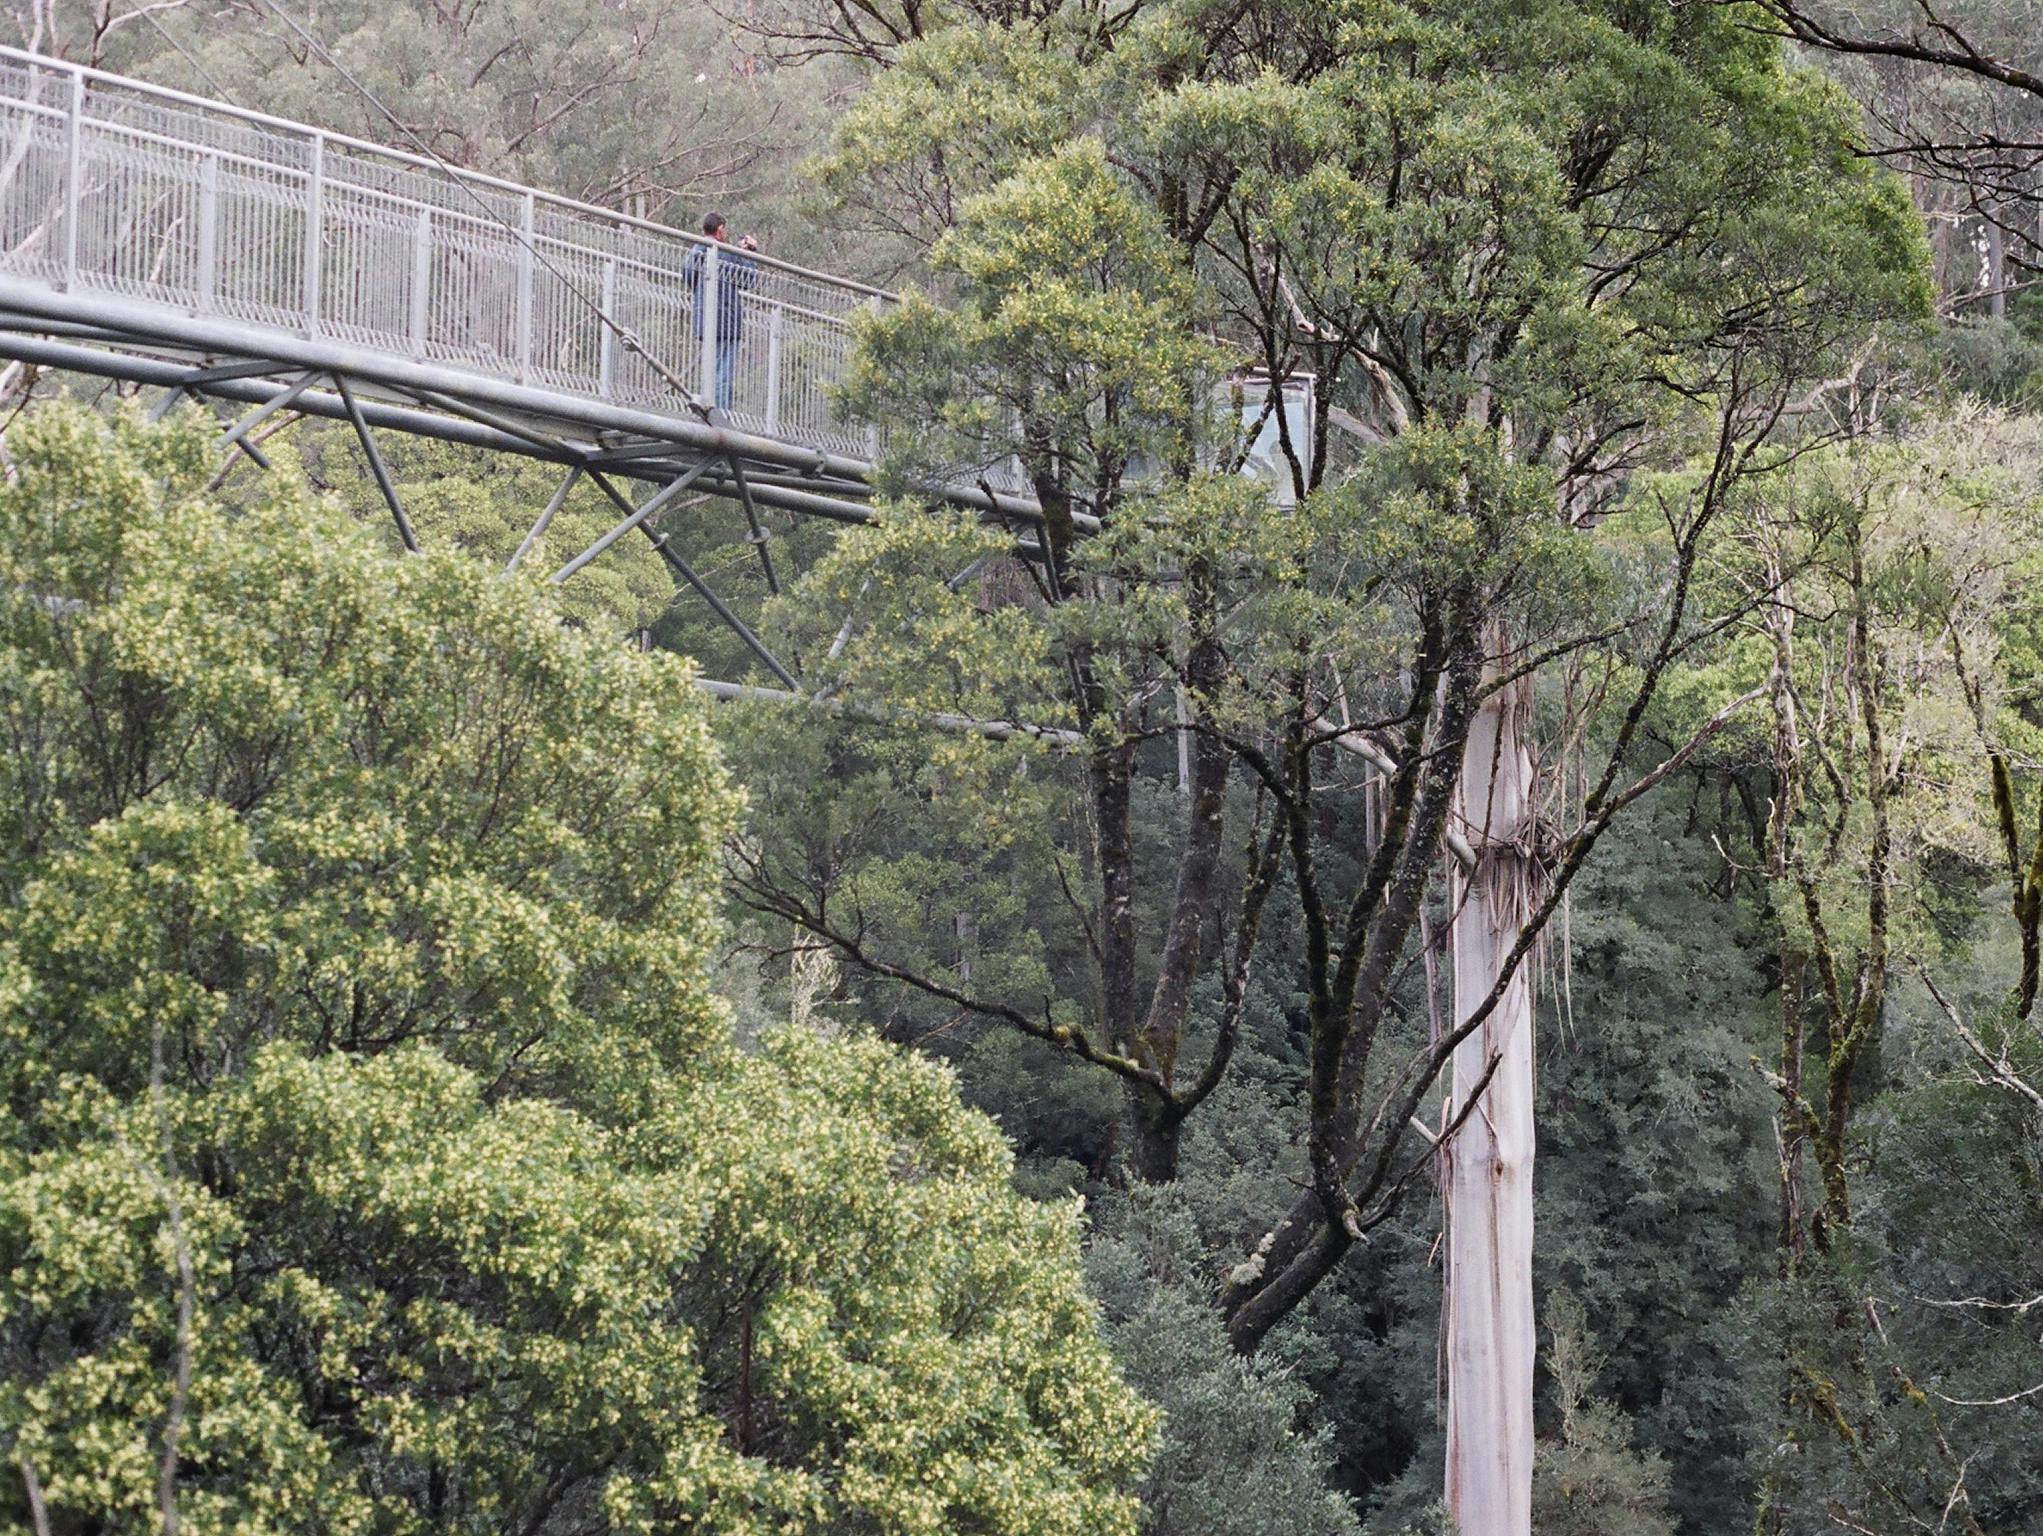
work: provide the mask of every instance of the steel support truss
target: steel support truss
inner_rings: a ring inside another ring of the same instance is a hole
[[[769,592],[782,588],[765,509],[852,526],[874,519],[865,483],[825,456],[765,451],[742,435],[684,421],[662,436],[607,429],[449,390],[440,379],[395,381],[379,368],[365,377],[341,366],[295,368],[275,358],[225,358],[215,353],[186,353],[104,326],[0,308],[0,354],[30,365],[161,389],[149,417],[160,420],[182,402],[209,406],[222,416],[221,447],[267,469],[270,463],[255,440],[258,429],[288,411],[348,425],[407,552],[422,547],[377,443],[380,429],[562,465],[563,477],[506,563],[506,573],[518,568],[547,531],[577,484],[586,479],[617,507],[621,520],[551,574],[552,583],[563,584],[635,532],[650,544],[682,589],[694,593],[783,689],[701,679],[703,690],[720,699],[770,703],[813,703],[855,719],[881,718],[815,695],[675,546],[657,518],[691,490],[730,499],[743,514],[743,540],[755,548]],[[984,491],[957,498],[987,520],[1018,531],[1014,549],[1025,558],[1040,558],[1039,515]],[[921,722],[939,729],[1072,746],[1070,732],[944,715]],[[635,503],[619,482],[649,484],[651,493]],[[0,278],[0,302],[11,285]]]

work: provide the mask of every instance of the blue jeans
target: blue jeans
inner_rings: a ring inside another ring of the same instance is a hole
[[[726,411],[731,410],[734,394],[735,373],[740,339],[733,336],[719,339],[716,345],[715,374],[715,406]]]

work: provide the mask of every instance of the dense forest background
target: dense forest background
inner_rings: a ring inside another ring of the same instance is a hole
[[[262,2],[9,0],[9,41],[439,156],[691,229],[712,206],[785,259],[936,297],[872,328],[849,406],[897,428],[899,513],[854,536],[777,521],[790,591],[769,597],[731,507],[706,499],[668,525],[811,672],[895,721],[737,705],[707,717],[745,809],[704,780],[672,815],[711,841],[728,815],[715,923],[687,918],[761,1081],[726,1063],[690,1093],[759,1097],[788,1126],[838,1065],[805,1067],[781,1027],[934,1057],[1013,1143],[1012,1188],[1059,1211],[1081,1196],[1084,1270],[1117,1369],[1164,1414],[1152,1456],[1102,1457],[1159,1536],[1433,1530],[1442,1494],[1441,1041],[1458,904],[1444,788],[1385,764],[1453,744],[1456,637],[1539,660],[1526,715],[1540,776],[1524,854],[1556,894],[1522,948],[1536,1003],[1536,1529],[1545,1533],[2043,1531],[2043,1049],[2033,1020],[2043,869],[2043,21],[2022,0],[1959,0],[1930,19],[2002,71],[1823,46],[1843,36],[1923,37],[1915,7],[1626,6],[683,0],[333,0],[290,8],[364,94]],[[644,554],[611,558],[559,598],[578,645],[649,646],[742,680],[751,659]],[[551,488],[538,469],[386,439],[421,530],[467,550],[509,548]],[[1002,534],[911,507],[915,469],[1029,454],[1047,505],[1103,516],[1108,532],[1037,567]],[[1262,482],[1201,472],[1205,382],[1254,368],[1314,373],[1317,414],[1285,426],[1286,511]],[[264,440],[366,524],[381,505],[345,439],[304,421]],[[1082,730],[1090,755],[919,729],[935,709]],[[12,367],[3,378],[14,421],[115,393]],[[285,1138],[299,1081],[257,1084],[245,1135]],[[244,462],[210,494],[253,517],[277,494]],[[610,519],[578,495],[554,535],[573,548]],[[1139,1440],[1136,1411],[1100,1399],[1091,1433]],[[66,481],[71,422],[25,458]],[[1378,754],[1301,746],[1358,720]],[[617,740],[644,787],[660,777],[646,744]],[[1327,1205],[1326,1169],[1340,1159],[1349,1220]],[[1002,1232],[1033,1219],[978,1189]],[[1282,1236],[1300,1203],[1327,1237]]]

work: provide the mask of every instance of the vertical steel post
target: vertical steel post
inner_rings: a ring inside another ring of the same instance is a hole
[[[614,337],[609,321],[616,313],[617,263],[615,257],[607,257],[604,262],[600,296],[601,315],[598,320],[598,342],[597,393],[604,398],[611,398],[614,390]]]
[[[1021,455],[1017,452],[1009,456],[1008,465],[1012,486],[1025,493],[1030,489],[1030,480],[1025,470]],[[1023,418],[1018,409],[1012,416],[1012,438],[1017,444],[1023,440]]]
[[[215,310],[218,294],[218,225],[220,162],[217,154],[207,153],[201,159],[200,170],[196,264],[199,307],[204,313]]]
[[[716,360],[718,348],[718,326],[719,249],[714,242],[704,249],[699,288],[696,298],[701,348],[699,378],[701,398],[706,405],[716,405]]]
[[[778,435],[780,428],[781,394],[781,365],[785,316],[785,304],[774,303],[769,320],[766,393],[766,430],[769,435]]]
[[[307,180],[303,285],[305,332],[309,338],[319,333],[323,249],[324,171],[324,135],[315,133],[311,141]]]
[[[424,358],[428,350],[433,236],[432,209],[421,205],[416,219],[413,237],[409,332],[411,349],[415,357]]]
[[[84,109],[85,79],[81,70],[73,69],[66,126],[66,172],[65,239],[62,278],[62,285],[66,292],[75,290],[78,271],[83,192],[82,187],[82,122]]]
[[[867,459],[869,463],[877,465],[880,459],[882,446],[879,424],[875,423],[868,426],[866,433]],[[881,295],[875,293],[869,301],[869,307],[876,319],[883,312],[883,301]]]
[[[520,383],[529,382],[531,372],[535,277],[534,244],[536,221],[536,196],[529,190],[524,193],[521,208],[521,236],[518,254],[518,283],[515,320],[516,379]]]

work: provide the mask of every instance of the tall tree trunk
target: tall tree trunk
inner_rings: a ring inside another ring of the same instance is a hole
[[[1131,1135],[1125,1161],[1127,1175],[1139,1183],[1164,1184],[1177,1178],[1184,1114],[1147,1085],[1129,1082],[1124,1089]]]
[[[1997,207],[1987,220],[1985,229],[1986,247],[1985,273],[1990,317],[1997,321],[2006,319],[2007,313],[2005,235],[1999,220],[2003,215]]]
[[[1093,854],[1102,898],[1097,930],[1102,1022],[1114,1049],[1141,1060],[1144,1052],[1133,907],[1135,870],[1132,825],[1133,747],[1123,742],[1095,750],[1090,763],[1093,821]],[[1158,1089],[1143,1082],[1126,1082],[1130,1140],[1128,1162],[1136,1178],[1146,1182],[1166,1182],[1175,1175],[1179,1134]]]
[[[1213,920],[1225,822],[1226,789],[1231,753],[1210,732],[1179,731],[1189,802],[1172,911],[1146,1013],[1128,1045],[1129,1053],[1160,1076],[1162,1091],[1141,1083],[1129,1083],[1135,1143],[1131,1172],[1145,1182],[1166,1182],[1176,1177],[1180,1135],[1187,1108],[1176,1091],[1175,1071],[1191,1012],[1194,984],[1200,973],[1206,931]],[[1204,562],[1193,562],[1186,577],[1192,638],[1177,696],[1181,721],[1208,716],[1225,669],[1225,656],[1212,627],[1217,605],[1211,571]]]
[[[1780,1106],[1774,1117],[1779,1154],[1780,1216],[1777,1257],[1782,1277],[1792,1277],[1798,1266],[1804,1233],[1801,1169],[1808,1128],[1797,1107],[1803,1100],[1804,987],[1810,958],[1783,915],[1778,955],[1781,987]],[[1769,568],[1770,585],[1786,599],[1771,606],[1766,623],[1774,641],[1775,655],[1769,681],[1774,717],[1772,816],[1767,831],[1767,870],[1776,892],[1789,889],[1795,819],[1801,807],[1801,744],[1793,677],[1796,608],[1785,571],[1776,560]]]
[[[1453,1123],[1474,1095],[1481,1094],[1449,1145],[1446,1500],[1462,1536],[1529,1536],[1533,1450],[1532,1402],[1535,1337],[1531,1268],[1533,1231],[1533,1000],[1528,969],[1521,965],[1489,1017],[1457,1047],[1453,1062]],[[1458,797],[1460,821],[1477,861],[1453,881],[1452,939],[1455,1023],[1464,1023],[1490,993],[1538,898],[1539,873],[1533,846],[1535,769],[1526,740],[1533,688],[1528,676],[1486,698],[1468,731]]]

